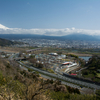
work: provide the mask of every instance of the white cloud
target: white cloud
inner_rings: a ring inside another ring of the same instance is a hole
[[[74,27],[70,28],[60,29],[28,29],[14,28],[9,28],[1,24],[0,25],[0,34],[35,34],[40,35],[55,36],[62,36],[72,34],[80,34],[95,35],[99,35],[100,37],[100,30],[93,30],[79,29],[75,29]]]
[[[0,25],[0,29],[5,29],[3,30],[9,29],[9,28],[1,24]]]
[[[75,30],[74,26],[73,28],[72,26],[72,30]]]

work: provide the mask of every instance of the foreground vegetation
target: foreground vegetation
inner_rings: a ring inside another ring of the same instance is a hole
[[[95,56],[91,56],[93,57],[89,59],[89,62],[84,66],[88,68],[84,70],[82,72],[83,77],[91,79],[93,81],[99,82],[100,84],[100,57],[96,55],[93,55]]]
[[[83,99],[90,100],[97,100],[97,96],[95,95],[84,95],[80,94],[79,90],[77,89],[72,88],[68,86],[62,85],[60,81],[58,80],[55,81],[47,79],[48,80],[45,80],[40,77],[39,76],[37,72],[36,74],[34,73],[33,75],[32,70],[31,72],[29,68],[28,70],[30,71],[27,71],[20,69],[18,64],[16,62],[12,61],[5,60],[0,58],[0,100],[17,100],[15,99],[22,100],[85,100]],[[96,93],[99,94],[99,92]]]

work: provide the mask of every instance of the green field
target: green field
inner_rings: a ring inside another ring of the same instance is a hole
[[[97,73],[97,77],[99,77],[100,79],[100,73]]]

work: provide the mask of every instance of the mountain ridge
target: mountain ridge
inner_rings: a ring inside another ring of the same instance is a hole
[[[88,35],[84,34],[69,34],[71,35],[62,36],[63,38],[73,40],[80,40],[93,41],[100,41],[100,39],[95,36]]]
[[[76,40],[89,41],[100,41],[100,38],[98,36],[94,36],[82,34],[75,34],[77,33],[63,36],[49,36],[43,35],[29,34],[0,34],[0,37],[6,39],[10,40],[11,39],[23,39],[27,38],[34,39],[44,39],[57,40]]]

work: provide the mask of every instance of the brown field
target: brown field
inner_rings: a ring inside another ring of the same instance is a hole
[[[24,51],[29,49],[28,48],[24,48],[12,47],[0,47],[0,51],[2,51],[12,53],[18,53],[18,52],[22,51],[26,52]]]
[[[89,56],[92,56],[92,54],[87,54],[75,53],[74,53],[71,52],[66,54],[73,54],[79,56],[87,56],[85,57]]]

